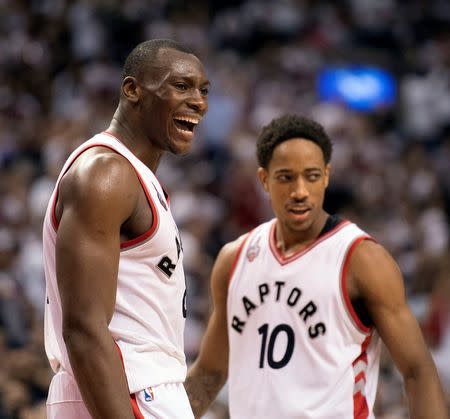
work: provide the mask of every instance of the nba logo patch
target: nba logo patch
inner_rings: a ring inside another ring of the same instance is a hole
[[[259,241],[259,236],[255,243],[252,243],[249,247],[247,251],[246,256],[249,262],[252,262],[258,255],[260,250]]]
[[[148,388],[143,390],[144,392],[144,397],[146,402],[150,402],[154,400],[154,393],[152,388],[150,387]]]

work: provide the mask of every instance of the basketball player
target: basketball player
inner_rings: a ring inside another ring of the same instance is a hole
[[[269,418],[326,419],[372,418],[377,384],[381,337],[403,376],[412,418],[447,418],[440,382],[417,323],[405,301],[402,277],[396,264],[386,250],[356,225],[337,216],[327,214],[323,208],[324,193],[329,180],[332,145],[322,127],[313,121],[302,117],[288,115],[272,121],[262,132],[257,143],[258,176],[270,199],[276,218],[257,227],[243,237],[223,247],[212,272],[212,294],[214,309],[196,361],[190,370],[185,384],[196,418],[202,415],[228,377],[231,419]]]
[[[65,419],[192,418],[192,412],[183,384],[186,372],[183,344],[183,332],[186,314],[182,246],[178,231],[171,214],[168,197],[155,176],[162,155],[166,151],[184,155],[191,147],[195,128],[206,112],[208,84],[202,63],[186,47],[169,40],[151,40],[138,45],[127,58],[124,66],[119,105],[108,129],[92,138],[75,150],[64,165],[49,204],[44,223],[44,249],[47,296],[45,315],[45,344],[48,357],[55,374],[48,394],[48,419]]]

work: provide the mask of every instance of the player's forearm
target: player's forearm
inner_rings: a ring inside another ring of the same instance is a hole
[[[93,419],[134,419],[127,383],[121,360],[115,344],[108,331],[99,334],[95,334],[71,329],[73,330],[65,330],[64,337],[72,368],[79,388],[84,401]]]
[[[223,386],[227,378],[226,374],[220,371],[207,371],[196,364],[189,370],[185,383],[185,386],[195,418],[200,418],[206,411],[210,405],[217,396],[218,393]]]
[[[430,365],[419,370],[405,377],[405,387],[408,398],[411,419],[422,419],[426,418],[441,419],[448,419],[448,413],[444,398],[444,394],[434,365]]]

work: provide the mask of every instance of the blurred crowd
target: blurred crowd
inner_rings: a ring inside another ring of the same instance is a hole
[[[325,126],[334,143],[331,184],[326,196],[326,209],[357,222],[392,252],[405,277],[408,301],[419,320],[450,400],[450,4],[445,0],[217,0],[151,0],[0,0],[0,419],[45,419],[45,396],[52,375],[43,350],[43,316],[45,289],[42,262],[42,219],[57,176],[70,151],[108,125],[118,101],[122,62],[135,44],[150,38],[172,38],[189,44],[205,64],[211,85],[208,114],[198,128],[194,151],[187,157],[164,157],[157,175],[171,195],[171,206],[184,243],[188,290],[188,315],[185,346],[189,363],[195,358],[210,310],[209,275],[214,258],[222,245],[272,216],[270,206],[256,178],[255,140],[262,126],[286,111],[311,116]],[[317,94],[317,75],[326,65],[367,64],[390,71],[398,84],[395,104],[364,113],[354,111],[341,104],[321,102]],[[399,375],[387,354],[383,356],[376,411],[381,419],[405,418],[407,413]],[[225,391],[207,415],[209,419],[227,418]]]

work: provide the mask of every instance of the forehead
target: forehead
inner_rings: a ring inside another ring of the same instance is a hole
[[[152,63],[149,63],[149,70],[153,75],[165,78],[169,76],[181,76],[194,78],[206,81],[205,71],[202,63],[195,55],[169,48],[161,48],[157,53],[155,59]]]
[[[320,147],[314,142],[310,140],[302,138],[292,138],[281,143],[276,146],[273,151],[272,158],[269,164],[269,170],[278,170],[282,169],[297,170],[301,171],[310,168],[318,168],[322,169],[325,167],[325,163],[323,153]]]

